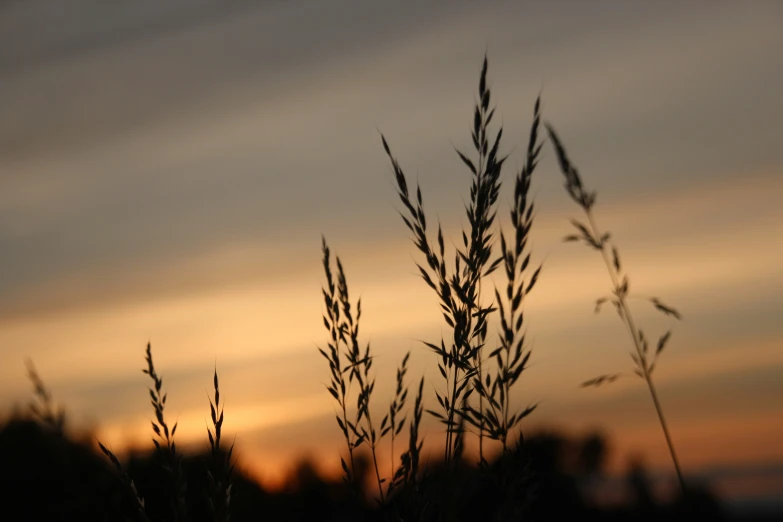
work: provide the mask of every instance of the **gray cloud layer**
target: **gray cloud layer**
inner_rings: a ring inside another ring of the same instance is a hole
[[[49,285],[63,278],[116,269],[115,278],[140,278],[151,267],[191,259],[233,243],[313,242],[323,230],[359,239],[394,232],[393,191],[374,127],[382,127],[412,174],[418,171],[434,208],[445,198],[458,201],[463,188],[447,180],[459,167],[447,142],[468,145],[466,123],[480,57],[486,47],[490,53],[493,83],[511,146],[522,142],[533,97],[543,87],[546,114],[562,131],[580,165],[609,198],[670,191],[780,172],[783,72],[776,64],[783,10],[778,2],[678,4],[552,2],[541,6],[492,1],[479,10],[473,2],[171,2],[36,2],[7,3],[0,33],[0,113],[0,244],[4,267],[0,277],[4,307],[36,285]]]

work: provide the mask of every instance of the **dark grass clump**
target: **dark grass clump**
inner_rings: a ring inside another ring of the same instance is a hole
[[[535,409],[535,405],[516,411],[512,410],[510,395],[512,386],[516,383],[525,369],[532,353],[525,342],[523,300],[535,285],[542,267],[536,267],[531,276],[526,279],[526,272],[530,265],[531,255],[526,248],[533,221],[534,206],[528,199],[533,171],[537,164],[541,146],[538,142],[538,131],[540,120],[540,100],[536,100],[534,118],[531,128],[525,164],[515,178],[514,203],[510,212],[513,234],[512,240],[507,240],[504,233],[500,232],[501,246],[500,258],[506,275],[507,283],[504,297],[496,287],[495,295],[500,323],[499,345],[488,356],[497,363],[493,370],[485,373],[483,382],[481,371],[474,381],[474,387],[485,404],[483,411],[470,408],[466,418],[474,425],[482,429],[490,439],[501,442],[504,452],[509,451],[509,437],[518,424]]]
[[[146,352],[147,368],[142,370],[154,383],[149,389],[150,400],[155,412],[155,420],[151,421],[154,435],[152,439],[158,464],[158,470],[163,472],[165,476],[162,484],[156,482],[151,492],[158,498],[164,490],[168,490],[168,512],[152,518],[151,512],[139,492],[134,481],[125,470],[116,455],[102,443],[98,443],[100,450],[109,458],[119,475],[121,481],[133,499],[133,515],[129,519],[145,521],[161,519],[182,522],[190,519],[203,520],[201,514],[191,518],[188,507],[193,505],[194,499],[199,505],[203,504],[206,508],[208,520],[216,522],[227,522],[231,520],[230,511],[234,466],[232,459],[234,443],[225,451],[221,444],[223,431],[224,413],[221,401],[218,374],[215,368],[213,375],[214,396],[209,399],[212,427],[206,427],[210,449],[208,461],[205,465],[205,482],[202,493],[188,492],[188,472],[184,468],[185,455],[178,449],[174,439],[177,423],[170,427],[164,415],[167,396],[163,391],[163,381],[156,371],[152,357],[151,344],[147,343]]]
[[[512,390],[527,366],[532,351],[525,339],[524,301],[538,280],[542,266],[531,262],[528,241],[534,218],[534,207],[529,194],[532,177],[539,160],[540,97],[535,102],[524,164],[515,176],[509,229],[502,231],[497,214],[507,156],[501,152],[503,129],[491,130],[495,109],[487,79],[488,63],[486,56],[481,67],[477,99],[472,111],[472,152],[455,151],[470,174],[469,199],[464,207],[468,223],[451,255],[446,252],[446,240],[440,223],[431,239],[420,186],[410,190],[406,176],[383,133],[381,137],[384,150],[391,163],[399,197],[404,207],[399,213],[423,259],[417,266],[422,279],[436,293],[442,317],[451,335],[436,342],[422,342],[437,355],[441,382],[434,386],[438,407],[425,410],[445,428],[443,468],[425,478],[422,488],[437,520],[450,520],[472,507],[465,503],[466,493],[489,483],[508,492],[508,498],[476,514],[486,518],[514,516],[525,509],[522,491],[526,486],[527,477],[508,467],[489,470],[486,445],[491,440],[506,454],[517,451],[521,442],[521,421],[536,409],[534,404],[520,408],[511,400]],[[484,474],[478,480],[464,458],[465,438],[470,428],[478,436],[478,463]],[[486,279],[502,266],[506,281],[502,290]],[[488,335],[492,317],[496,317],[499,329],[497,342]],[[488,294],[495,299],[486,303]]]
[[[337,259],[338,281],[334,279],[331,263],[331,254],[324,237],[322,241],[323,264],[327,285],[322,290],[325,302],[326,314],[323,318],[324,324],[330,335],[328,346],[329,354],[319,347],[319,351],[329,363],[331,374],[331,381],[327,389],[337,402],[340,412],[335,418],[345,438],[348,451],[348,462],[341,456],[341,461],[345,482],[357,488],[355,451],[365,440],[358,427],[361,421],[361,408],[357,407],[356,414],[349,419],[348,413],[349,405],[349,384],[353,382],[357,367],[362,357],[358,343],[358,319],[361,314],[361,299],[357,304],[357,319],[354,324],[348,293],[347,284],[339,258]],[[347,366],[342,360],[347,358]],[[360,397],[357,402],[360,407]]]
[[[393,169],[399,197],[404,207],[400,214],[405,225],[413,234],[413,242],[424,258],[424,263],[416,264],[423,280],[437,294],[443,319],[452,332],[451,339],[423,343],[439,357],[438,369],[446,386],[435,391],[440,410],[427,409],[444,426],[446,433],[444,460],[446,467],[454,466],[461,456],[466,422],[477,429],[479,441],[479,461],[485,465],[484,438],[499,441],[504,451],[508,450],[512,431],[533,411],[533,406],[517,410],[511,406],[510,391],[526,367],[530,354],[524,335],[523,299],[535,285],[541,269],[539,265],[528,278],[531,257],[526,247],[533,220],[533,206],[528,197],[532,175],[537,165],[541,146],[537,141],[540,118],[540,99],[536,100],[525,164],[516,176],[513,203],[510,213],[513,237],[496,231],[497,204],[502,184],[502,170],[509,156],[499,153],[503,131],[502,127],[493,133],[489,128],[495,113],[487,80],[488,63],[485,56],[481,69],[477,100],[473,110],[472,157],[458,150],[457,155],[471,173],[470,198],[465,208],[469,226],[462,231],[461,246],[456,246],[453,263],[447,260],[444,236],[439,223],[434,242],[429,238],[421,188],[417,185],[414,198],[403,170],[382,134],[382,143]],[[502,265],[508,280],[505,292],[494,289],[495,303],[482,303],[482,282]],[[486,358],[489,317],[498,310],[501,324],[500,339]],[[501,253],[496,253],[498,235]],[[470,402],[475,391],[476,401]]]
[[[416,468],[392,472],[389,478],[382,478],[377,459],[379,445],[383,438],[390,434],[392,458],[394,463],[394,440],[404,427],[406,418],[403,412],[408,392],[404,382],[409,354],[406,354],[397,373],[397,390],[387,414],[383,417],[379,427],[373,422],[370,403],[375,384],[375,377],[370,373],[373,359],[369,342],[362,348],[359,342],[359,324],[361,316],[361,298],[356,302],[355,317],[344,269],[340,258],[336,256],[336,280],[332,266],[330,250],[324,237],[322,241],[323,266],[327,284],[322,290],[326,312],[322,319],[330,337],[326,350],[319,348],[319,352],[328,361],[332,379],[327,389],[338,404],[337,423],[345,438],[348,451],[348,460],[341,456],[341,462],[345,481],[358,494],[362,488],[357,475],[356,450],[364,444],[369,448],[378,489],[379,502],[383,504],[396,487],[410,479]],[[356,382],[355,399],[351,397],[351,385]],[[355,408],[349,416],[350,402],[355,400]],[[418,463],[418,453],[412,460]]]

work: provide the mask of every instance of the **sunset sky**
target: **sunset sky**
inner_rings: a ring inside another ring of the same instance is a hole
[[[169,397],[167,413],[179,419],[181,440],[204,444],[212,372],[216,363],[226,404],[225,430],[235,434],[241,463],[262,477],[275,478],[300,455],[310,455],[328,470],[338,464],[341,441],[328,392],[329,368],[315,349],[328,341],[322,321],[321,234],[343,260],[352,294],[363,298],[362,340],[370,340],[377,357],[377,409],[386,409],[400,358],[411,349],[411,382],[423,375],[440,383],[434,357],[416,339],[437,340],[446,332],[434,293],[418,278],[414,262],[420,260],[400,218],[391,168],[379,141],[383,131],[411,181],[419,180],[431,223],[440,218],[448,238],[458,240],[470,179],[453,148],[469,149],[472,111],[483,53],[489,55],[489,79],[509,159],[505,182],[521,164],[535,97],[541,92],[544,120],[554,125],[588,186],[598,191],[597,219],[616,239],[635,294],[659,297],[682,312],[685,320],[675,324],[639,298],[632,306],[651,337],[673,327],[673,336],[656,371],[659,392],[683,466],[690,473],[721,467],[783,466],[783,66],[783,3],[777,1],[629,2],[393,1],[28,0],[0,3],[0,403],[5,413],[31,396],[24,363],[30,357],[77,428],[92,428],[114,448],[149,442],[151,413],[142,369],[148,341]],[[581,245],[562,242],[579,210],[567,196],[550,143],[532,182],[538,211],[532,234],[533,259],[545,264],[539,283],[524,307],[534,355],[514,398],[518,404],[540,403],[526,427],[553,426],[580,432],[598,427],[610,435],[616,466],[632,453],[644,453],[651,467],[669,472],[671,464],[644,382],[632,377],[597,390],[579,388],[578,383],[601,374],[631,369],[627,335],[611,308],[596,317],[593,302],[610,288],[600,256]],[[503,225],[512,196],[506,185],[500,205]],[[429,420],[426,444],[441,437]]]

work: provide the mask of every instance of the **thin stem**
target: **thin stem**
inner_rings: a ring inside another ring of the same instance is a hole
[[[348,445],[351,468],[352,482],[356,483],[355,467],[353,451],[353,446],[349,436],[347,436],[347,445]],[[345,402],[346,396],[343,394],[341,403],[343,415],[343,421],[345,424],[347,430],[348,423],[346,406]]]
[[[373,445],[372,450],[373,460],[376,474],[376,478],[378,483],[378,487],[381,499],[381,504],[385,503],[385,499],[382,486],[382,482],[379,473],[378,465],[376,455],[375,447]]]
[[[394,432],[396,428],[392,427],[391,434],[391,442],[390,447],[391,445],[390,455],[391,459],[390,464],[390,480],[394,481],[395,467],[394,440],[395,436]]]
[[[646,379],[659,419],[671,456],[678,478],[682,492],[685,493],[686,488],[684,479],[671,437],[663,413],[661,405],[658,398],[656,390],[649,372],[646,372]]]
[[[377,464],[376,447],[374,440],[370,446],[373,459],[377,482],[381,500],[381,503],[385,503],[385,499],[382,486],[382,482],[380,477],[378,463]],[[373,437],[375,433],[372,427],[372,423],[369,411],[369,407],[365,414],[368,426]]]
[[[510,357],[510,348],[507,353],[505,364],[506,368],[504,379],[505,394],[504,399],[503,432],[502,434],[503,438],[503,443],[504,455],[508,452],[507,442],[509,423],[510,397],[510,382],[508,378],[509,370],[508,366]]]
[[[484,460],[483,451],[484,425],[484,419],[483,414],[480,416],[479,437],[479,463],[483,464]],[[476,355],[478,362],[477,368],[479,383],[483,377],[482,358],[482,350],[480,345]],[[479,271],[478,285],[476,303],[479,310],[481,307],[481,297],[482,285],[481,272]],[[485,167],[483,154],[479,153],[479,173],[483,172]],[[479,412],[483,412],[483,398],[482,394],[479,394]],[[477,343],[481,343],[481,339],[477,339]]]
[[[641,346],[637,329],[630,310],[622,292],[617,292],[618,301],[624,320],[640,361],[639,365],[650,392],[668,447],[675,469],[682,492],[685,493],[686,486],[680,466],[657,393]],[[611,279],[616,290],[621,287],[608,254],[602,243],[600,250]],[[585,211],[594,236],[598,239],[602,237],[598,228],[591,210],[587,207]]]
[[[480,416],[479,437],[479,463],[482,464],[484,463],[483,447],[484,429],[484,420],[483,415]],[[483,373],[482,367],[481,350],[479,350],[478,375],[479,381],[482,377]],[[483,403],[483,396],[479,392],[479,412],[484,412]]]
[[[455,420],[458,373],[458,367],[455,359],[454,366],[454,374],[452,384],[452,390],[449,414],[449,423],[447,426],[447,430],[449,443],[447,465],[451,463],[454,457],[455,448],[453,448],[454,440],[454,432],[453,427]]]
[[[451,440],[451,434],[447,424],[446,433],[446,442],[444,450],[444,462],[448,468],[449,461]],[[448,371],[446,381],[446,389],[448,394],[449,381],[449,377],[452,373]],[[450,423],[452,418],[450,409],[446,412]],[[445,396],[448,398],[448,395]]]

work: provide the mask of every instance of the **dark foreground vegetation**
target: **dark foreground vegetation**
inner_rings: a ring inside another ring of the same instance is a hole
[[[414,516],[405,516],[402,520],[556,520],[660,520],[699,515],[710,520],[729,520],[718,501],[705,489],[693,489],[684,496],[669,502],[657,502],[642,474],[629,474],[627,488],[630,494],[625,505],[610,507],[596,506],[586,486],[603,475],[606,441],[596,435],[575,440],[556,433],[542,433],[526,438],[524,443],[483,470],[460,462],[456,472],[445,473],[442,467],[427,470],[417,494],[423,509]],[[21,517],[11,516],[3,520],[58,521],[106,521],[139,520],[135,500],[116,470],[90,440],[74,440],[35,419],[16,418],[0,428],[0,496],[7,512],[19,512]],[[280,490],[271,492],[238,471],[232,479],[230,521],[371,521],[400,520],[401,508],[395,503],[404,501],[409,493],[400,491],[383,509],[372,500],[360,502],[345,481],[324,479],[310,464],[302,463]],[[170,478],[154,451],[144,455],[133,455],[122,465],[142,496],[148,520],[170,520],[172,492]],[[213,456],[207,453],[183,457],[182,467],[187,486],[185,515],[193,522],[214,521],[209,504],[209,471]],[[362,453],[358,467],[363,474],[371,474],[371,460]],[[500,468],[513,470],[504,488],[499,487]],[[447,509],[433,500],[448,497]]]

